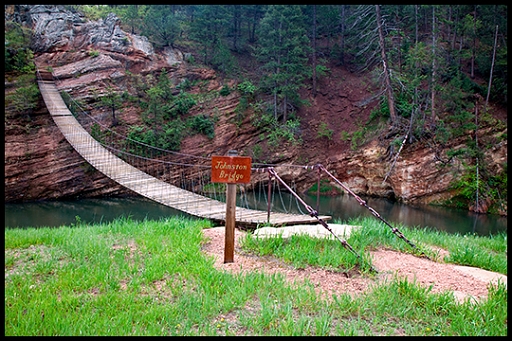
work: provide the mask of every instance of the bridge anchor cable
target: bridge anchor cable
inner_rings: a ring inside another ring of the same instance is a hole
[[[309,213],[311,217],[315,217],[321,225],[325,228],[347,249],[351,252],[361,261],[361,257],[352,247],[345,239],[342,239],[337,235],[334,232],[328,225],[325,221],[318,216],[318,212],[311,207],[311,206],[306,204],[305,201],[296,194],[278,175],[275,171],[273,167],[268,168],[268,173],[273,176],[290,191],[291,194],[296,197],[299,202],[306,208]],[[376,270],[373,267],[372,270]]]
[[[346,186],[342,183],[334,176],[321,164],[317,164],[316,167],[323,171],[330,177],[346,191],[356,199],[360,204],[366,208],[377,218],[390,227],[393,233],[406,242],[413,248],[419,251],[424,258],[430,259],[425,253],[425,252],[419,249],[416,245],[406,238],[398,228],[394,227],[389,223],[376,211],[371,207],[367,205],[366,201],[362,199],[358,196]]]

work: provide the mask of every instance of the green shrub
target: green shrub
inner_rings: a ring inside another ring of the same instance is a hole
[[[316,71],[317,77],[325,76],[329,74],[332,71],[327,66],[318,64],[320,65],[316,65]]]
[[[31,110],[37,107],[38,102],[40,93],[37,83],[35,83],[35,77],[33,73],[29,74],[23,74],[18,77],[18,86],[15,91],[6,95],[5,100],[6,104],[12,105],[17,112],[22,112],[26,111]]]
[[[354,131],[352,135],[351,148],[352,150],[356,150],[364,141],[364,138],[365,132],[363,129],[359,129],[359,130]]]
[[[241,97],[239,102],[236,108],[235,107],[235,111],[236,117],[235,115],[236,123],[239,127],[242,123],[245,116],[244,115],[245,112],[249,106],[248,99],[245,97]]]
[[[351,136],[349,132],[343,131],[341,133],[340,139],[343,141],[347,141],[351,139]]]
[[[220,91],[219,94],[222,96],[228,96],[231,92],[229,86],[225,85],[224,85]]]
[[[91,132],[90,134],[93,138],[101,143],[103,142],[103,133],[99,124],[98,123],[94,123],[91,127]]]
[[[190,109],[191,108],[195,105],[197,104],[192,95],[184,92],[180,90],[180,93],[175,100],[173,112],[174,116],[179,115],[183,115],[187,114]]]
[[[255,93],[257,89],[257,87],[250,81],[245,81],[237,85],[237,87],[238,91],[244,96],[253,96]]]
[[[284,124],[276,123],[266,127],[268,143],[271,147],[275,147],[279,146],[284,142],[290,142],[295,145],[301,143],[300,137],[298,137],[300,122],[296,119],[290,119]]]
[[[158,131],[149,128],[145,126],[131,126],[127,137],[131,140],[143,143],[148,145],[166,150],[179,151],[181,146],[181,141],[186,131],[186,126],[179,118],[164,125],[162,130]],[[140,148],[136,146],[130,147],[130,152],[135,153],[137,150],[140,154],[141,149],[143,153],[144,148]]]
[[[189,127],[194,131],[198,133],[201,133],[205,135],[211,139],[213,138],[215,134],[214,130],[215,126],[214,122],[206,115],[202,114],[200,115],[194,116],[189,118],[188,123]]]
[[[88,51],[89,56],[93,58],[98,57],[100,53],[99,51],[92,49]]]
[[[157,141],[157,147],[161,148],[166,150],[179,151],[181,147],[181,141],[183,138],[186,131],[186,127],[184,123],[180,119],[176,119],[166,125],[164,130],[165,134],[159,137]]]
[[[186,78],[185,78],[176,86],[176,90],[177,89],[181,91],[186,91],[191,89],[193,84],[192,83],[191,81]]]
[[[319,125],[317,133],[317,137],[320,138],[325,137],[329,140],[333,139],[332,138],[333,130],[329,128],[328,127],[327,123],[323,122],[322,121]]]
[[[36,67],[33,61],[33,51],[29,48],[32,35],[32,31],[29,29],[24,27],[17,23],[9,21],[5,21],[5,34],[4,39],[5,43],[4,48],[4,70],[7,72],[14,71],[22,73],[30,73],[35,72]]]

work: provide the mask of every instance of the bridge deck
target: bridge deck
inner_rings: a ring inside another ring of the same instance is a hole
[[[68,109],[64,102],[53,81],[45,80],[38,82],[41,93],[47,107],[54,121],[67,140],[84,159],[99,171],[118,183],[138,194],[157,202],[197,217],[204,218],[220,223],[225,223],[226,203],[205,197],[169,184],[141,171],[114,155],[93,138],[80,124]],[[268,213],[263,211],[236,207],[236,225],[241,226],[254,226],[267,223]],[[305,215],[270,212],[270,224],[276,226],[303,224],[313,224],[318,222],[316,218]],[[330,220],[331,216],[319,216],[324,221]]]

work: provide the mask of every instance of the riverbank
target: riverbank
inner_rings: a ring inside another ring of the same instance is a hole
[[[258,269],[235,273],[216,268],[215,259],[206,250],[212,245],[207,233],[213,230],[210,221],[175,218],[137,222],[125,217],[108,223],[89,225],[79,223],[58,228],[5,229],[5,335],[298,335],[507,335],[507,290],[505,285],[489,286],[489,293],[476,304],[474,299],[458,301],[453,292],[433,292],[418,283],[397,277],[369,287],[358,295],[340,294],[320,295],[311,282],[289,282],[283,273],[268,274]],[[288,244],[281,239],[253,240],[249,236],[236,252],[235,265],[239,254],[280,264],[289,270],[320,272],[327,271],[336,272],[332,265],[321,265],[321,258],[342,262],[336,268],[350,267],[348,280],[375,276],[355,261],[345,249],[332,241],[295,238]],[[450,256],[444,262],[466,263],[506,274],[506,234],[491,237],[451,236],[440,232],[415,230],[400,226],[400,231],[423,248],[429,246],[428,254],[434,258],[432,246],[449,250]],[[355,225],[362,225],[364,233],[352,232],[347,241],[367,259],[367,251],[383,248],[413,256],[415,251],[407,249],[408,245],[370,218],[349,222]]]
[[[172,216],[179,216],[192,217],[182,212],[141,197],[125,197],[121,198],[112,197],[108,198],[43,201],[29,203],[5,204],[5,216],[4,221],[6,227],[56,227],[74,224],[78,222],[92,224],[113,221],[121,217],[130,217],[134,220],[152,219],[156,220]],[[507,231],[508,225],[506,217],[486,214],[477,214],[458,209],[451,209],[429,205],[413,206],[384,199],[372,198],[364,198],[369,206],[376,210],[384,219],[394,225],[399,223],[404,225],[447,232],[451,234],[475,234],[481,236],[488,236]],[[343,221],[359,216],[373,217],[370,211],[349,195],[329,196],[321,196],[317,207],[316,195],[303,197],[306,203],[318,210],[321,215],[328,215]],[[273,211],[306,214],[297,209],[296,199],[286,192],[273,201]],[[239,205],[246,205],[250,208],[266,211],[265,195],[257,196],[249,195],[243,200],[239,200]]]

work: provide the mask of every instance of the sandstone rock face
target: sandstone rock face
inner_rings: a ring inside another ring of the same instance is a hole
[[[335,166],[339,177],[346,180],[346,184],[355,194],[382,197],[387,197],[400,200],[406,203],[429,203],[433,201],[441,201],[447,199],[452,195],[446,190],[455,175],[439,167],[435,160],[433,152],[427,149],[416,149],[408,152],[406,147],[398,159],[385,182],[384,180],[390,168],[390,162],[383,162],[383,157],[385,153],[385,148],[378,146],[377,141],[372,141],[365,150],[356,154],[352,157],[341,160],[339,165]]]
[[[5,176],[4,180],[5,202],[30,201],[46,199],[73,198],[129,194],[129,192],[101,174],[91,167],[85,161],[69,144],[54,123],[46,109],[43,107],[29,115],[10,116],[5,125]]]
[[[29,9],[30,23],[34,31],[34,42],[33,47],[35,53],[49,51],[61,48],[72,43],[75,45],[82,43],[79,39],[75,39],[75,33],[80,29],[74,30],[73,26],[80,27],[86,22],[78,13],[72,13],[68,11],[64,11],[57,6],[52,6],[36,5]]]

